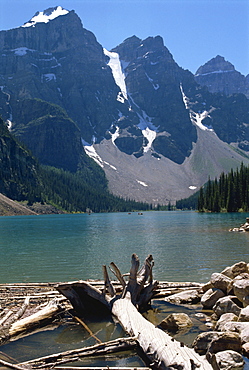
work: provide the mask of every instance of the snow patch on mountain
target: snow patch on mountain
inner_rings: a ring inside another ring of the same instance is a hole
[[[23,56],[27,54],[27,51],[34,52],[35,50],[30,49],[26,47],[20,47],[18,48],[10,50],[13,51],[15,55],[19,56]]]
[[[192,123],[196,126],[200,128],[201,130],[214,132],[214,130],[212,128],[205,125],[202,122],[205,118],[209,116],[209,114],[215,109],[213,108],[208,111],[204,110],[204,111],[200,113],[200,112],[197,113],[192,110],[189,105],[189,99],[185,94],[183,90],[182,85],[180,85],[180,89],[182,94],[183,101],[187,110],[189,111],[189,115]]]
[[[110,133],[112,142],[115,146],[116,145],[115,142],[116,139],[118,138],[120,130],[118,126],[116,126],[116,132],[115,130],[114,134]]]
[[[156,90],[160,87],[159,84],[155,84],[153,79],[149,77],[147,73],[145,73],[145,74],[149,81],[153,86],[154,89]]]
[[[139,184],[145,187],[149,186],[144,182],[137,180],[136,180]]]
[[[198,74],[194,75],[197,77],[200,76],[204,76],[212,74],[221,74],[230,72],[234,72],[234,70],[218,70],[216,71],[209,72],[207,73]]]
[[[146,127],[146,128],[142,130],[142,133],[144,137],[148,140],[148,144],[144,147],[144,153],[148,152],[151,149],[153,141],[155,140],[156,136],[156,131],[152,130],[148,127]]]
[[[117,171],[117,168],[113,165],[106,161],[102,160],[102,158],[98,154],[95,149],[93,145],[88,143],[83,139],[81,139],[82,144],[86,154],[96,162],[100,167],[104,168],[104,165],[106,165],[112,169],[116,171]]]
[[[47,73],[49,74],[42,74],[41,77],[41,82],[48,82],[52,80],[55,80],[56,82],[56,78],[55,74],[51,73]]]
[[[123,103],[126,99],[127,101],[127,91],[125,81],[125,75],[122,70],[122,66],[119,58],[119,54],[115,52],[110,52],[104,48],[103,47],[104,54],[110,58],[108,63],[106,64],[111,68],[114,79],[116,83],[119,87],[121,91],[119,93],[117,97],[117,100]]]
[[[95,149],[92,144],[87,143],[84,139],[81,139],[82,143],[82,144],[87,155],[95,161],[99,166],[103,168],[104,166],[103,161],[99,155],[97,153]]]
[[[69,13],[69,11],[65,9],[64,9],[60,6],[58,6],[54,8],[50,8],[42,12],[37,12],[33,18],[29,21],[25,23],[22,27],[29,27],[33,26],[33,27],[38,23],[48,23],[49,21],[54,19],[62,15],[65,15]]]
[[[144,147],[144,153],[148,152],[151,148],[154,140],[155,140],[158,130],[158,129],[152,122],[152,117],[149,117],[144,110],[143,110],[136,104],[131,95],[132,94],[129,94],[129,98],[134,106],[138,109],[137,110],[136,112],[138,116],[140,121],[138,125],[137,126],[141,131],[143,135],[148,141],[147,145],[145,146]]]

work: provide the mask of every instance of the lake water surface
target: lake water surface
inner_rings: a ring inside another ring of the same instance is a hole
[[[123,273],[129,271],[131,256],[135,252],[141,261],[149,254],[153,255],[155,263],[154,272],[154,278],[159,280],[180,281],[191,281],[206,282],[212,272],[219,272],[225,267],[241,260],[249,261],[249,233],[236,233],[228,232],[229,228],[237,226],[244,222],[248,214],[244,213],[235,214],[201,214],[194,212],[144,212],[142,216],[135,212],[130,214],[125,213],[57,215],[27,216],[0,217],[0,283],[22,282],[61,281],[92,278],[102,278],[102,264],[108,264],[113,261],[118,265]]]
[[[249,263],[249,233],[238,233],[228,232],[230,228],[239,226],[249,214],[201,214],[194,212],[153,212],[135,213],[124,213],[28,216],[0,217],[0,283],[27,282],[53,282],[95,278],[102,278],[102,264],[108,264],[113,261],[118,265],[122,273],[129,272],[131,255],[136,252],[142,263],[148,254],[152,254],[155,262],[154,271],[154,278],[163,281],[188,281],[207,282],[213,272],[220,272],[226,267],[242,260]],[[55,329],[36,333],[1,346],[1,351],[20,362],[58,352],[95,344],[83,327],[73,321],[70,325],[62,325]],[[195,314],[202,311],[201,307],[183,309],[158,300],[153,303],[153,310],[147,313],[156,325],[171,312],[187,312],[194,323],[190,332],[178,339],[190,345],[200,330],[205,330],[205,323]],[[121,355],[111,355],[104,358],[88,359],[72,365],[85,366],[144,366],[138,355],[129,352]],[[89,328],[103,341],[114,339],[123,335],[121,327],[110,318],[104,321],[88,321]]]

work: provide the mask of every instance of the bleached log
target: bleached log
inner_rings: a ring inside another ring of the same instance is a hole
[[[47,306],[35,313],[31,315],[17,321],[12,324],[9,329],[9,337],[14,336],[19,334],[22,332],[29,330],[34,327],[38,326],[43,322],[47,320],[52,318],[61,311],[61,307],[54,301],[51,301]]]
[[[150,366],[154,366],[160,369],[171,369],[192,370],[196,368],[203,370],[211,370],[212,367],[204,356],[198,355],[194,350],[187,347],[181,343],[175,340],[169,335],[145,319],[137,310],[128,297],[116,300],[113,304],[112,309],[112,314],[115,315],[127,333],[135,338],[150,361]]]
[[[112,297],[113,297],[117,294],[116,293],[115,289],[109,278],[109,276],[107,272],[107,269],[105,265],[102,266],[103,271],[104,279],[105,284],[104,287],[105,288],[103,293],[105,294],[106,289],[107,290],[111,296]]]
[[[0,364],[6,367],[16,370],[30,370],[30,368],[21,366],[14,364],[11,363],[4,360],[0,359]]]
[[[120,271],[116,264],[113,262],[111,262],[110,265],[112,267],[111,271],[112,271],[119,281],[121,285],[123,288],[124,289],[126,285],[126,283],[123,276]]]
[[[59,353],[46,356],[20,363],[17,365],[22,366],[30,367],[33,369],[45,369],[53,367],[57,365],[64,364],[70,362],[78,361],[81,358],[89,356],[96,356],[101,355],[134,349],[137,345],[133,338],[120,338],[115,340],[95,345],[88,347],[66,351]]]
[[[7,315],[4,315],[0,321],[0,326],[4,324],[9,318],[10,316],[14,314],[14,312],[10,310],[5,314]]]

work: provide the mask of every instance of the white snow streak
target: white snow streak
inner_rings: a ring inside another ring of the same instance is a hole
[[[103,161],[101,157],[98,154],[95,149],[93,145],[91,145],[84,140],[82,138],[81,140],[86,154],[96,162],[99,166],[103,168],[105,163],[105,165],[107,165],[114,170],[117,171],[117,168],[109,163],[105,161]]]
[[[196,77],[199,76],[204,76],[212,74],[221,74],[225,73],[234,72],[234,70],[225,70],[227,71],[221,70],[217,70],[219,71],[214,71],[206,73],[201,74],[197,74],[195,75]]]
[[[160,86],[158,84],[154,84],[154,80],[149,77],[147,73],[145,73],[145,74],[148,79],[150,83],[151,81],[151,85],[152,84],[154,89],[157,90]]]
[[[23,56],[27,54],[27,50],[28,51],[34,52],[35,51],[26,47],[20,47],[18,48],[10,50],[13,51],[15,55],[19,56]]]
[[[149,186],[144,182],[137,180],[136,180],[139,184],[145,187]]]
[[[197,126],[201,129],[205,131],[209,131],[214,132],[214,130],[204,125],[203,125],[202,121],[209,115],[214,108],[209,111],[206,111],[206,110],[200,113],[197,113],[190,109],[189,104],[189,100],[187,96],[185,94],[183,90],[182,85],[180,85],[180,89],[182,94],[183,101],[187,110],[189,110],[189,115],[192,123]]]
[[[148,152],[149,150],[152,146],[152,144],[156,137],[156,131],[152,130],[148,127],[146,127],[146,128],[142,130],[142,133],[144,137],[148,140],[148,144],[144,147],[144,152]]]
[[[60,6],[59,6],[53,10],[50,14],[47,14],[43,12],[39,12],[29,21],[22,26],[23,27],[29,27],[34,26],[38,23],[48,23],[49,21],[54,19],[58,17],[59,16],[68,14],[69,12],[68,10],[64,9]]]
[[[45,79],[45,82],[50,82],[48,81],[55,80],[56,82],[56,78],[55,74],[51,73],[47,73],[49,74],[42,74],[41,79],[42,83]]]
[[[82,139],[82,143],[85,151],[88,156],[93,159],[97,164],[103,168],[104,166],[103,161],[99,155],[97,153],[94,147]]]
[[[137,114],[140,120],[139,124],[137,126],[142,132],[143,136],[148,140],[148,144],[144,147],[144,152],[148,152],[151,148],[154,140],[155,140],[157,131],[158,131],[157,127],[151,122],[152,118],[147,115],[145,111],[141,110],[139,106],[135,103],[131,95],[129,95],[129,98],[132,102],[139,110],[139,112],[137,112]]]
[[[114,134],[110,133],[112,138],[113,139],[111,139],[113,144],[116,145],[115,142],[115,141],[118,137],[119,135],[119,131],[120,131],[118,126],[116,126],[116,132],[115,130]]]
[[[110,59],[107,65],[111,68],[114,79],[116,83],[119,87],[121,91],[118,95],[117,100],[123,103],[126,99],[127,101],[127,91],[125,81],[125,75],[122,70],[121,64],[119,58],[119,54],[114,52],[110,52],[104,48],[103,47],[104,54],[110,58]]]

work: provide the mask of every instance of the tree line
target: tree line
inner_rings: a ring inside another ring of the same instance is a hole
[[[249,166],[246,166],[242,163],[240,167],[235,170],[232,169],[228,174],[222,173],[219,179],[215,178],[214,182],[209,179],[206,185],[200,188],[197,205],[198,212],[245,212],[249,211]]]

